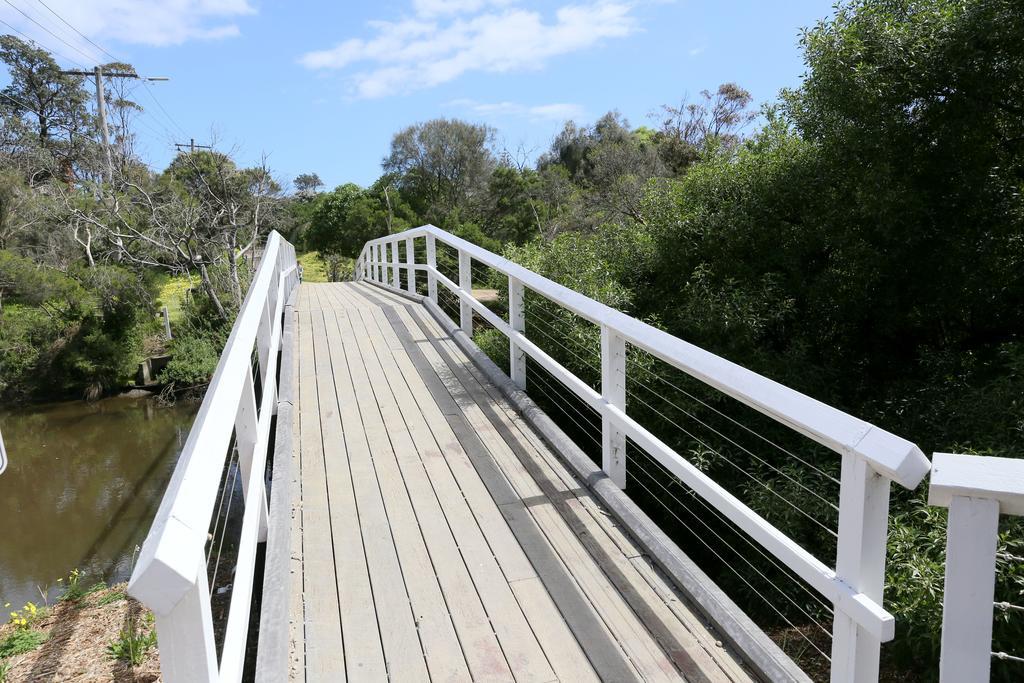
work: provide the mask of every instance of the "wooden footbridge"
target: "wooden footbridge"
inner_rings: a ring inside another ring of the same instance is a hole
[[[164,681],[700,681],[809,680],[795,662],[631,498],[635,448],[746,537],[754,562],[782,568],[822,605],[831,622],[823,650],[833,681],[877,681],[881,643],[894,637],[894,620],[882,605],[890,481],[914,489],[932,464],[913,444],[639,322],[430,225],[370,242],[356,263],[353,282],[301,285],[293,248],[273,233],[134,572],[129,590],[155,612]],[[835,557],[822,559],[764,519],[630,415],[627,402],[630,349],[639,349],[833,451],[841,463]],[[946,601],[957,608],[957,620],[947,618],[942,674],[947,681],[985,680],[988,673],[996,528],[1000,514],[1021,514],[1024,474],[1014,461],[943,456],[932,477],[932,502],[951,508],[950,561]],[[530,336],[525,303],[527,292],[600,327],[600,386],[571,373]],[[528,394],[530,380],[557,384],[596,417],[598,458],[593,460]],[[497,312],[474,296],[474,265],[507,278],[506,311]],[[507,368],[498,366],[472,340],[481,325],[507,337]],[[440,246],[458,268],[450,277],[438,264]]]

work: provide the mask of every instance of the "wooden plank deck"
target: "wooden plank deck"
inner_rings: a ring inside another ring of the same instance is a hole
[[[526,420],[521,417],[420,304],[364,283],[302,284],[296,306],[296,368],[282,368],[298,377],[293,434],[297,458],[292,544],[292,596],[291,679],[313,681],[670,681],[746,681],[752,679],[736,655],[721,644],[676,588],[651,564]]]

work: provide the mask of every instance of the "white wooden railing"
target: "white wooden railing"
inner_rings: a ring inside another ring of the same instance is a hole
[[[993,457],[934,453],[929,492],[929,504],[948,508],[946,570],[943,604],[940,679],[945,683],[970,683],[988,681],[992,657],[1020,659],[1021,654],[992,653],[996,559],[1000,515],[1024,516],[1024,460]]]
[[[427,274],[427,306],[439,313],[437,284],[441,284],[459,298],[461,330],[472,336],[474,313],[508,337],[510,348],[510,375],[519,387],[526,388],[526,355],[539,364],[596,411],[602,418],[602,468],[622,488],[626,481],[625,440],[630,439],[835,606],[830,678],[844,682],[874,681],[878,679],[880,643],[894,638],[894,618],[882,606],[890,481],[913,490],[929,471],[929,461],[913,443],[797,392],[637,320],[436,227],[429,225],[367,242],[357,260],[354,277],[397,291],[416,292],[417,272]],[[837,554],[834,568],[814,556],[680,455],[627,414],[625,384],[627,343],[642,350],[838,453],[842,460]],[[601,392],[592,388],[525,337],[524,291],[528,289],[601,327]],[[472,263],[476,261],[508,277],[509,323],[491,311],[472,294]],[[436,246],[439,241],[458,253],[458,283],[454,282],[437,269]],[[416,262],[416,240],[425,240],[425,263]],[[399,244],[405,244],[405,263],[400,262]]]
[[[2,434],[0,434],[0,475],[4,472],[7,466],[8,459],[3,439]]]
[[[282,316],[285,302],[298,280],[294,248],[276,232],[271,233],[257,271],[243,303],[135,567],[127,590],[155,613],[162,678],[168,683],[236,682],[242,680],[258,543],[266,540],[268,518],[265,471],[272,416],[276,411],[277,366],[282,334]],[[245,505],[222,652],[218,659],[204,550],[233,433]],[[259,376],[254,376],[252,359],[254,348],[258,356]],[[256,403],[256,383],[261,387],[260,405]]]

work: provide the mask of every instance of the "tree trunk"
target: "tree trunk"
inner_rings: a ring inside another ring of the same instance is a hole
[[[210,279],[205,263],[200,262],[198,266],[203,287],[211,301],[217,313],[221,319],[227,321],[229,318],[221,302],[214,289],[212,281]]]

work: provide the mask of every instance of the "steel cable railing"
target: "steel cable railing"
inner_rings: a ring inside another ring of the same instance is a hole
[[[615,485],[638,484],[654,464],[714,513],[721,522],[744,536],[832,609],[831,637],[830,656],[834,680],[868,680],[877,677],[880,643],[894,637],[894,620],[882,607],[890,481],[914,489],[927,473],[930,463],[914,444],[706,352],[435,227],[425,226],[368,242],[357,261],[355,277],[397,290],[399,271],[426,275],[428,307],[447,316],[470,337],[481,319],[508,338],[509,375],[514,382],[564,414]],[[775,436],[749,427],[730,433],[685,407],[685,400],[708,409],[735,427],[744,425],[693,392],[678,392],[665,403],[666,387],[642,373],[645,365],[658,362],[702,385],[703,391],[716,392],[771,420],[775,429],[790,430],[833,452],[834,470],[782,446]],[[786,499],[802,524],[833,543],[811,544],[814,553],[737,496],[755,494]],[[823,487],[797,480],[787,466],[739,439],[740,431],[795,464],[808,465]],[[718,467],[736,467],[750,475],[751,483],[733,494],[708,475]],[[506,280],[500,314],[474,296],[475,284],[500,282]],[[561,318],[580,322],[590,348],[582,348],[558,333]],[[676,445],[689,441],[695,450],[714,456],[707,472],[678,451]],[[422,242],[407,263],[398,263],[399,245]],[[815,555],[834,548],[834,569]],[[828,630],[815,618],[809,628]],[[838,481],[838,503],[829,499]],[[559,399],[559,388],[574,400]],[[672,506],[688,509],[678,497]],[[708,435],[721,441],[715,448]],[[425,263],[414,256],[423,252]]]

